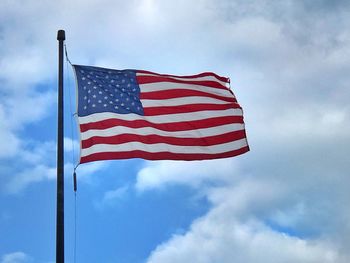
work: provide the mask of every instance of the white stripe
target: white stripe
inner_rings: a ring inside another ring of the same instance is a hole
[[[139,150],[151,153],[164,152],[178,153],[199,154],[214,154],[223,153],[231,151],[240,149],[247,146],[247,142],[245,138],[243,139],[234,141],[222,144],[204,147],[202,146],[176,146],[164,143],[150,144],[146,144],[139,142],[130,142],[122,144],[114,145],[104,144],[100,144],[94,145],[86,149],[82,149],[82,153],[81,158],[95,153],[106,152],[119,152],[132,151]]]
[[[225,104],[229,103],[229,102],[218,99],[207,97],[202,97],[193,96],[189,97],[184,97],[178,98],[157,100],[141,99],[141,104],[142,102],[143,107],[152,107],[171,106],[189,105],[194,104]]]
[[[146,76],[163,77],[168,78],[176,80],[185,81],[212,81],[217,82],[224,86],[225,86],[229,83],[227,82],[225,82],[218,79],[214,76],[206,76],[189,78],[185,77],[187,78],[176,77],[174,76],[158,75],[149,73],[145,73],[139,72],[135,75],[140,76]]]
[[[151,83],[143,84],[139,85],[141,89],[141,93],[144,93],[158,91],[162,91],[176,89],[184,89],[191,90],[200,91],[212,94],[226,97],[231,98],[235,98],[235,96],[227,89],[228,90],[214,88],[200,85],[186,84],[182,83],[164,82],[158,82],[156,83]]]
[[[133,134],[142,136],[149,135],[155,135],[172,137],[179,138],[200,138],[218,135],[226,133],[235,131],[244,130],[244,124],[228,124],[224,125],[207,128],[204,128],[195,130],[179,131],[175,131],[171,132],[158,129],[150,127],[137,128],[133,128],[122,126],[117,126],[112,128],[100,130],[96,129],[96,130],[92,129],[81,133],[81,139],[84,140],[88,139],[94,136],[106,137],[124,134]]]
[[[153,123],[168,123],[186,121],[192,121],[199,120],[216,117],[235,116],[242,116],[243,114],[242,109],[229,109],[225,110],[203,111],[187,113],[171,114],[167,115],[149,116],[144,116],[132,113],[128,114],[120,114],[109,112],[97,113],[82,117],[78,118],[80,124],[84,124],[94,122],[110,119],[118,119],[130,121],[137,120],[146,120]]]

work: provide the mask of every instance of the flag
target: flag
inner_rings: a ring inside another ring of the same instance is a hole
[[[80,163],[102,160],[136,158],[141,158],[149,160],[200,160],[232,157],[249,151],[244,124],[242,110],[229,86],[229,79],[210,72],[187,76],[180,76],[160,74],[142,70],[118,70],[88,66],[73,65],[77,82],[77,108],[81,142]]]

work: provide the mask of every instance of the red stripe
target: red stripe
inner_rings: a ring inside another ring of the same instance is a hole
[[[221,158],[226,158],[236,156],[244,153],[249,151],[249,147],[247,146],[240,149],[218,154],[195,154],[177,153],[163,152],[151,153],[143,151],[135,150],[137,151],[117,152],[106,152],[96,153],[80,158],[80,164],[89,162],[93,161],[106,160],[117,159],[140,158],[148,160],[184,160],[188,161],[199,160],[205,160]]]
[[[245,138],[245,134],[244,130],[240,130],[214,136],[205,137],[201,138],[179,138],[166,136],[152,135],[147,135],[143,136],[132,134],[124,134],[107,137],[95,136],[88,139],[82,141],[82,148],[85,149],[97,144],[119,144],[131,142],[139,142],[147,144],[165,143],[167,144],[183,146],[208,146],[225,143]]]
[[[165,106],[155,107],[150,107],[144,108],[144,114],[147,116],[165,115],[172,114],[187,113],[200,111],[213,110],[225,110],[234,108],[237,109],[237,108],[241,109],[241,107],[236,103],[230,103],[226,104],[197,104],[187,105],[175,106],[171,106],[163,107]]]
[[[145,84],[159,82],[167,82],[178,83],[193,84],[198,85],[211,87],[220,89],[229,90],[227,87],[219,83],[219,82],[207,80],[203,81],[184,80],[174,79],[169,77],[159,76],[136,76],[138,84],[140,85]]]
[[[186,97],[196,96],[213,98],[224,101],[231,102],[237,102],[235,98],[233,97],[227,97],[209,93],[201,91],[185,89],[173,89],[169,90],[165,90],[149,92],[142,92],[140,95],[140,99],[162,100],[167,99]]]
[[[133,128],[137,128],[150,127],[166,131],[178,131],[193,130],[205,128],[214,127],[227,124],[238,123],[243,123],[243,116],[226,116],[224,117],[217,117],[200,120],[192,121],[179,122],[169,123],[161,123],[157,124],[144,120],[136,120],[130,121],[118,119],[111,119],[83,124],[80,125],[81,132],[84,132],[88,130],[101,130],[111,128],[117,126],[123,126]]]
[[[137,73],[150,74],[152,74],[157,76],[172,77],[188,79],[193,78],[198,78],[202,77],[211,76],[216,78],[221,81],[228,83],[229,83],[229,78],[223,77],[216,74],[212,72],[204,72],[199,74],[193,75],[185,75],[187,76],[180,75],[176,75],[162,74],[156,73],[149,71],[141,70],[137,70]]]

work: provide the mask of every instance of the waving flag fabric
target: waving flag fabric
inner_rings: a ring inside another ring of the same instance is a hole
[[[99,160],[138,158],[153,160],[200,160],[231,157],[250,151],[247,143],[242,110],[229,86],[229,79],[209,72],[188,76],[179,76],[159,74],[141,70],[117,70],[88,66],[74,65],[77,80],[78,100],[78,118],[81,140],[81,150],[80,163],[84,163]]]

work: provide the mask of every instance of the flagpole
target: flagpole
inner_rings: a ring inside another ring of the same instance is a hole
[[[58,121],[57,144],[57,193],[56,236],[56,263],[64,263],[64,160],[63,137],[64,136],[63,99],[63,48],[65,37],[65,30],[59,30],[57,34],[57,38],[59,46],[58,80]]]

